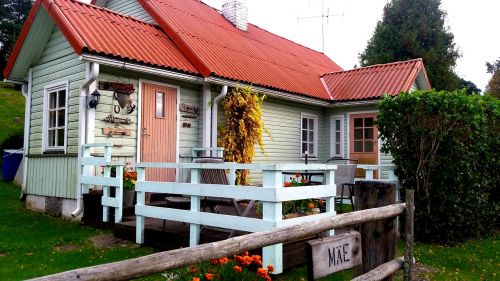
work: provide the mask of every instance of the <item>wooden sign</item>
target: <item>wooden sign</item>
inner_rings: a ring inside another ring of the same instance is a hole
[[[106,135],[111,137],[115,135],[125,136],[129,136],[131,135],[131,131],[130,129],[120,128],[102,128],[102,131],[103,135]]]
[[[312,240],[307,242],[308,272],[308,280],[312,281],[317,279],[339,271],[351,268],[362,263],[361,240],[361,236],[359,232],[351,231],[351,232],[320,239]]]

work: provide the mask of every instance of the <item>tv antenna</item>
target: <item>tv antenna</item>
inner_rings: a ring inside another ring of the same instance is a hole
[[[324,0],[321,0],[321,15],[312,16],[298,17],[297,18],[298,23],[300,24],[300,21],[303,20],[316,19],[321,18],[321,22],[322,40],[322,51],[324,54],[325,44],[325,18],[326,20],[326,24],[329,24],[329,18],[332,17],[344,17],[345,5],[344,7],[344,11],[340,14],[330,14],[330,10],[329,6],[325,15],[324,10]]]

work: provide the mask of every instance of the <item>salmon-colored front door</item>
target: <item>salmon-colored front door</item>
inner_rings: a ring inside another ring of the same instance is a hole
[[[378,165],[378,131],[375,125],[376,113],[369,113],[367,114],[354,114],[350,115],[350,159],[358,159],[358,164],[369,164]],[[356,172],[356,177],[365,177],[364,170],[360,169]],[[377,177],[376,172],[374,177]]]
[[[146,83],[142,83],[142,100],[141,145],[141,162],[160,162],[175,163],[177,160],[177,89],[173,88]],[[176,180],[176,173],[175,169],[158,169],[148,168],[146,171],[146,180],[151,181],[158,181],[171,182]]]

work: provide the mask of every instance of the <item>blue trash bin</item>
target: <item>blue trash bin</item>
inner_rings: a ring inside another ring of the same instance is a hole
[[[3,180],[7,182],[12,182],[15,177],[16,174],[23,157],[23,150],[6,149],[3,153],[2,176]]]

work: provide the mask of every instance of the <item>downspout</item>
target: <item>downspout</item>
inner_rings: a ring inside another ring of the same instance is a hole
[[[78,142],[78,159],[77,178],[76,195],[77,205],[75,210],[71,213],[72,217],[76,218],[83,210],[83,197],[81,185],[81,180],[82,170],[81,166],[82,156],[82,145],[87,142],[86,125],[88,116],[87,109],[87,97],[89,92],[89,88],[92,83],[96,80],[99,73],[99,64],[91,62],[88,62],[87,65],[86,75],[86,79],[80,87],[79,100]]]
[[[32,80],[33,82],[32,74],[32,70],[30,67],[28,74],[28,84],[23,84],[22,93],[25,99],[25,109],[24,132],[24,138],[23,149],[24,155],[23,174],[23,178],[22,189],[19,200],[24,200],[26,192],[27,185],[28,165],[29,144],[31,121],[30,123],[31,113],[31,106]]]
[[[217,149],[216,151],[217,145],[217,118],[218,104],[222,98],[223,98],[227,95],[228,87],[227,85],[223,85],[221,92],[218,96],[215,97],[212,103],[212,118],[211,123],[212,121],[211,136],[212,137],[211,144],[211,148],[214,150],[211,150],[211,156],[216,158],[217,154]]]

